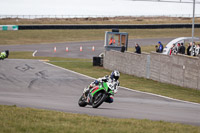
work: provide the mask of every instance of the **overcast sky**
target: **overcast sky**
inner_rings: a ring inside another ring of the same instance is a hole
[[[136,2],[128,0],[0,0],[0,4],[1,6],[0,11],[0,15],[55,15],[134,15],[171,15],[182,14],[187,15],[191,14],[192,16],[192,4],[173,3],[159,2]],[[200,4],[196,4],[196,14],[200,14]]]

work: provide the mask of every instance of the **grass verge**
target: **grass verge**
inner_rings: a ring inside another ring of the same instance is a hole
[[[162,83],[155,81],[143,78],[141,78],[125,74],[121,74],[120,79],[120,85],[129,88],[136,90],[153,93],[178,99],[188,101],[199,103],[200,103],[200,90],[191,89],[169,84]],[[46,59],[50,60],[50,63],[68,69],[87,75],[96,78],[102,77],[111,73],[107,70],[101,67],[96,67],[92,66],[92,63],[90,59],[76,59],[68,58],[48,57],[32,57],[30,52],[11,52],[10,57],[8,58],[12,58],[33,59]],[[53,62],[55,61],[60,61],[58,62]]]
[[[153,51],[157,51],[156,50],[155,46],[157,45],[148,45],[146,46],[140,46],[141,48],[141,52],[144,52],[149,53]],[[130,52],[134,52],[137,50],[133,47],[129,47],[128,50]],[[162,46],[164,47],[167,45]]]
[[[19,133],[17,132],[24,133],[22,132],[35,133],[39,132],[46,133],[58,133],[62,132],[73,133],[94,133],[92,132],[99,133],[108,133],[112,132],[117,133],[130,133],[134,132],[141,133],[188,133],[196,133],[200,132],[200,127],[194,126],[175,123],[171,123],[162,121],[138,120],[134,119],[122,119],[110,118],[94,116],[83,115],[79,114],[75,114],[60,112],[44,110],[35,109],[27,108],[21,108],[14,106],[10,106],[0,105],[0,132],[13,133]]]
[[[29,30],[9,31],[0,31],[0,45],[28,44],[55,43],[67,42],[78,41],[83,41],[100,40],[104,40],[105,35],[105,31],[112,31],[109,29],[102,29],[96,30],[97,29],[93,30]],[[122,29],[124,30],[120,30],[120,32],[125,32],[129,33],[129,39],[144,38],[164,38],[168,37],[174,38],[184,36],[191,36],[191,29]],[[200,30],[196,28],[195,33],[196,35],[200,34]]]
[[[84,18],[41,18],[33,19],[7,18],[8,19],[4,18],[0,19],[0,25],[16,25],[35,24],[163,24],[176,23],[174,24],[181,23],[192,23],[192,18],[173,17],[126,17],[120,16],[122,17],[100,17],[94,18],[90,17]],[[200,18],[196,16],[195,21],[195,22],[199,22]]]

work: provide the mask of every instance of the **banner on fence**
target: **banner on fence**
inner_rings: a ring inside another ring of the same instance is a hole
[[[18,30],[18,25],[0,25],[0,30],[6,31],[7,30]]]

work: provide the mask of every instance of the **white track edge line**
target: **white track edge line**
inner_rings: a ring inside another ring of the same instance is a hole
[[[176,101],[190,104],[199,105],[200,105],[199,103],[191,102],[177,99],[173,98],[172,98],[165,96],[160,95],[147,92],[143,92],[141,91],[135,90],[121,86],[120,87],[120,88],[131,91],[141,93],[150,95],[159,97],[167,99]],[[66,71],[73,72],[71,73],[77,74],[83,76],[87,78],[94,79],[94,80],[96,79],[89,76],[76,72],[65,68],[54,65],[53,64],[42,61],[40,61],[48,65],[62,69]]]
[[[34,58],[35,56],[35,55],[37,52],[37,50],[35,50],[32,55]]]
[[[120,87],[122,88],[126,90],[127,90],[140,93],[151,95],[163,98],[176,101],[190,104],[199,105],[200,105],[199,103],[191,102],[177,99],[165,96],[152,93],[148,92],[144,92],[132,89],[121,86]]]
[[[62,67],[54,65],[50,63],[44,62],[42,60],[42,62],[51,66],[52,66],[62,69],[66,71],[72,72],[72,73],[80,75],[90,79],[94,79],[94,80],[96,79],[89,76],[76,72]]]

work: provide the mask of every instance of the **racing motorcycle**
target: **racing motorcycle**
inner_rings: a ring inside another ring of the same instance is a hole
[[[9,54],[9,50],[7,50],[3,52],[0,52],[0,60],[5,60],[3,59],[8,58]]]
[[[117,85],[118,84],[114,84],[110,82],[100,82],[99,85],[96,86],[91,89],[90,89],[88,94],[83,94],[80,98],[78,102],[79,106],[81,107],[85,107],[86,105],[90,105],[94,108],[98,108],[102,103],[106,101],[107,97],[108,99],[110,95],[114,95],[114,90],[116,89]]]

